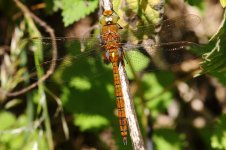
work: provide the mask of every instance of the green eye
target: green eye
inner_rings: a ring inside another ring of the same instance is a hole
[[[106,25],[106,19],[105,21],[106,17],[102,15],[100,18],[100,24],[102,25]]]

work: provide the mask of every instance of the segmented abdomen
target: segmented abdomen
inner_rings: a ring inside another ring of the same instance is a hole
[[[119,122],[121,135],[123,139],[124,144],[127,144],[127,123],[125,111],[124,102],[123,97],[121,84],[119,74],[118,66],[118,62],[112,62],[113,70],[114,83],[115,89],[116,101],[118,113]]]

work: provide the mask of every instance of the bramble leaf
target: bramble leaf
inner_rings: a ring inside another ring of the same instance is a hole
[[[93,115],[87,114],[77,114],[75,115],[74,124],[80,127],[81,131],[84,131],[92,129],[98,129],[108,125],[109,123],[109,121],[104,117],[100,115],[95,115],[91,114]]]
[[[98,6],[98,1],[96,0],[90,0],[86,1],[80,0],[63,0],[62,5],[62,13],[64,25],[67,26],[73,23],[74,22],[79,20],[94,11]]]
[[[201,67],[203,68],[203,72],[201,73],[209,73],[215,76],[219,79],[221,80],[225,76],[226,72],[226,66],[225,68],[226,61],[225,56],[226,58],[226,50],[225,52],[226,46],[226,38],[225,40],[226,34],[226,12],[225,10],[224,18],[218,31],[211,39],[209,43],[206,47],[206,49],[208,52],[209,53],[205,53],[203,56],[204,61],[202,62]]]

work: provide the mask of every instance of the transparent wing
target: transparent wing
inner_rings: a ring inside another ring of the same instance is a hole
[[[160,31],[157,31],[156,31],[156,27],[160,25],[153,25],[153,24],[145,26],[139,26],[134,29],[135,28],[126,28],[121,30],[120,32],[122,36],[122,38],[121,36],[122,41],[127,41],[127,43],[134,43],[135,40],[139,43],[144,39],[148,37],[148,38],[153,37],[156,33],[157,32],[160,37],[162,42],[166,43],[167,42],[172,42],[184,40],[183,33],[186,32],[192,31],[194,28],[198,26],[201,21],[200,17],[197,16],[192,14],[187,14],[189,15],[186,15],[178,17],[172,19],[168,19],[161,22],[160,23],[161,27]]]
[[[120,31],[122,34],[122,42],[121,44],[125,53],[126,59],[126,66],[131,73],[131,69],[127,66],[136,66],[134,70],[135,73],[140,72],[143,70],[157,70],[162,69],[169,68],[169,66],[177,65],[184,61],[184,57],[188,57],[188,51],[191,46],[193,50],[199,51],[194,57],[190,56],[191,59],[195,59],[200,56],[203,50],[202,47],[194,43],[187,41],[182,41],[172,42],[176,39],[171,40],[170,36],[176,32],[181,29],[190,29],[196,26],[200,21],[199,17],[192,15],[185,16],[163,21],[162,29],[158,34],[162,34],[163,42],[165,37],[169,42],[157,44],[151,40],[143,40],[144,35],[150,34],[150,31],[154,30],[155,26],[141,26],[136,29],[130,30],[124,29]],[[42,53],[39,53],[38,56],[44,56],[40,60],[39,64],[33,65],[30,70],[33,75],[32,79],[38,79],[36,75],[37,73],[37,68],[42,68],[45,72],[49,67],[52,61],[54,61],[55,61],[57,65],[55,77],[62,82],[67,82],[76,76],[93,80],[97,77],[106,77],[105,73],[111,73],[111,65],[106,65],[103,60],[102,56],[104,52],[99,45],[100,39],[97,33],[88,38],[66,37],[56,37],[56,44],[58,51],[58,56],[56,59],[52,60],[52,53],[53,43],[51,39],[47,37],[41,38],[34,38],[30,40],[30,43],[40,45]],[[131,32],[131,35],[124,36],[126,32]],[[138,38],[138,42],[134,42],[134,37]],[[31,54],[36,55],[36,52]]]
[[[171,69],[176,67],[184,61],[198,59],[204,50],[202,47],[194,43],[188,42],[176,42],[172,43],[164,43],[157,45],[148,44],[136,45],[129,44],[122,46],[125,54],[125,64],[127,72],[130,78],[132,78],[134,74],[138,74],[147,71],[154,71],[164,69]],[[104,63],[102,58],[103,50],[97,48],[92,50],[81,52],[77,44],[66,47],[68,52],[64,57],[58,58],[54,60],[44,58],[44,59],[38,66],[31,68],[31,73],[36,75],[31,78],[34,79],[38,79],[37,76],[37,68],[41,68],[46,72],[50,66],[52,61],[55,61],[57,65],[54,76],[54,79],[62,83],[65,82],[75,82],[77,76],[78,81],[82,79],[88,80],[90,81],[97,80],[108,77],[110,82],[113,80],[109,78],[111,78],[112,74],[111,65]]]
[[[72,80],[76,76],[81,77],[88,78],[92,79],[98,76],[104,72],[108,72],[108,65],[105,65],[102,59],[102,56],[104,52],[99,46],[98,38],[88,38],[81,44],[82,39],[74,38],[67,38],[57,37],[56,40],[58,54],[56,59],[52,59],[53,47],[52,39],[47,37],[42,38],[34,38],[30,40],[31,43],[35,43],[35,47],[39,47],[36,44],[41,45],[40,48],[42,53],[32,52],[29,53],[29,57],[34,57],[37,53],[39,60],[38,64],[34,62],[31,65],[30,70],[31,75],[32,73],[31,79],[36,80],[38,79],[38,68],[43,70],[43,75],[47,72],[50,67],[51,63],[56,63],[55,75],[54,78],[61,82],[67,82]],[[82,44],[84,44],[85,49],[82,52]]]
[[[141,44],[143,45],[143,47],[136,45],[136,48],[133,44],[128,44],[124,46],[124,51],[126,59],[125,58],[126,65],[126,69],[129,77],[132,78],[136,75],[142,74],[142,73],[151,71],[164,70],[179,71],[183,72],[192,71],[196,69],[199,69],[199,64],[202,58],[201,56],[205,51],[205,47],[192,42],[185,41],[182,41],[178,42],[162,43],[158,45]],[[184,63],[191,62],[191,61],[195,63],[188,64],[187,68],[183,68]]]

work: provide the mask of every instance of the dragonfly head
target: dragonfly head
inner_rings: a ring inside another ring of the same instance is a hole
[[[106,10],[108,11],[103,11],[102,16],[100,18],[100,24],[103,25],[116,24],[118,22],[119,18],[119,16],[114,12],[110,10]]]

